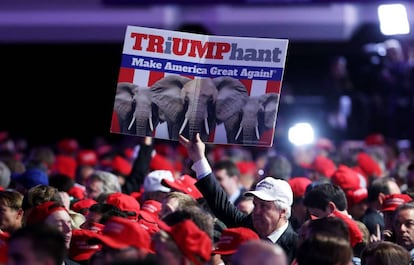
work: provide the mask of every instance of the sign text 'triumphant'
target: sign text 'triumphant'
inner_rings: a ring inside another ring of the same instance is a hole
[[[132,48],[135,50],[158,53],[171,54],[178,56],[185,56],[210,59],[223,59],[223,54],[229,54],[228,60],[249,61],[276,62],[282,61],[280,57],[282,52],[281,49],[276,47],[273,49],[238,48],[237,43],[217,42],[201,42],[200,40],[196,40],[173,37],[164,38],[163,36],[149,34],[145,34],[132,32],[131,36],[135,41]],[[144,42],[147,44],[146,47],[143,47]]]

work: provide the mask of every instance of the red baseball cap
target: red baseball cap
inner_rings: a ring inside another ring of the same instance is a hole
[[[252,161],[240,161],[236,163],[236,165],[239,170],[241,174],[252,174],[256,172],[257,168],[256,163]]]
[[[198,198],[204,197],[203,196],[200,191],[196,188],[195,184],[197,180],[189,175],[185,174],[177,178],[176,178],[172,180],[166,179],[167,178],[162,179],[161,184],[172,189],[182,192],[189,195],[195,199],[200,199]]]
[[[43,223],[47,218],[49,216],[53,213],[57,211],[67,211],[67,209],[63,206],[53,201],[48,201],[43,203],[32,208],[27,217],[26,222],[28,225],[37,224]]]
[[[234,228],[227,228],[222,231],[219,241],[217,244],[216,249],[211,252],[215,254],[228,255],[235,253],[240,244],[250,240],[260,240],[259,236],[252,230],[248,228],[242,227],[236,227]]]
[[[165,157],[159,154],[155,154],[152,158],[150,162],[150,167],[151,171],[160,170],[166,170],[171,171],[172,174],[174,174],[175,170],[174,164],[169,160]]]
[[[381,209],[381,212],[394,211],[401,205],[405,203],[409,202],[413,200],[409,195],[405,194],[390,194],[385,196]]]
[[[155,223],[157,222],[159,218],[159,214],[161,210],[162,205],[160,202],[153,200],[146,200],[143,204],[139,213],[139,216],[147,221]]]
[[[145,230],[146,230],[152,235],[159,231],[160,229],[158,225],[159,220],[159,213],[161,210],[162,205],[160,202],[153,200],[146,200],[143,204],[140,211],[139,216],[139,222]]]
[[[302,198],[304,195],[306,191],[307,186],[313,182],[309,179],[305,177],[293,177],[288,180],[288,182],[290,185],[292,189],[294,198]]]
[[[356,190],[363,187],[362,182],[361,184],[361,179],[358,175],[358,173],[349,167],[344,165],[340,165],[333,175],[331,179],[332,183],[342,188],[345,192],[349,190]]]
[[[361,170],[361,173],[366,177],[373,175],[377,177],[379,177],[382,175],[382,171],[378,162],[374,160],[371,156],[364,152],[360,152],[357,156],[357,162],[358,166]]]
[[[385,143],[385,140],[383,135],[379,133],[374,133],[365,137],[364,141],[367,146],[382,145]]]
[[[348,216],[334,209],[333,216],[337,217],[341,219],[347,224],[350,237],[350,243],[352,247],[353,247],[359,243],[363,242],[363,235],[356,222]]]
[[[69,257],[74,260],[79,262],[80,261],[85,261],[90,259],[93,254],[101,249],[101,244],[96,244],[92,245],[88,243],[89,239],[93,238],[93,236],[97,233],[93,231],[85,229],[72,229],[72,236],[70,244],[69,253]]]
[[[163,222],[159,223],[161,229],[167,232],[173,239],[185,257],[197,265],[202,265],[206,262],[210,260],[212,251],[212,241],[208,234],[200,229],[192,220],[187,219],[172,226],[169,226]]]
[[[330,178],[333,175],[337,168],[335,164],[332,160],[327,157],[322,155],[317,155],[319,156],[316,156],[311,164],[302,164],[302,167],[313,170],[321,174],[326,177]]]
[[[116,249],[121,249],[129,247],[134,247],[138,249],[148,250],[146,251],[152,252],[151,247],[151,240],[150,235],[139,223],[126,218],[118,217],[113,215],[107,222],[101,234],[96,233],[92,235],[92,239],[88,240],[88,244],[95,244],[99,242],[111,248]]]
[[[57,146],[57,147],[60,152],[71,153],[77,151],[79,147],[79,144],[77,140],[73,138],[65,138],[58,141]]]
[[[106,203],[109,204],[113,205],[117,207],[122,211],[128,213],[128,218],[132,219],[137,220],[138,214],[140,211],[140,205],[138,201],[133,197],[124,193],[120,192],[116,192],[116,193],[109,194],[106,200]]]
[[[86,191],[85,187],[78,185],[75,184],[75,185],[71,187],[68,191],[68,194],[73,197],[77,199],[81,200],[85,199],[86,195]]]
[[[54,173],[63,174],[73,179],[75,178],[76,174],[77,165],[77,161],[72,157],[67,155],[58,155],[55,157],[55,161],[52,166],[52,170]]]
[[[98,157],[97,152],[91,149],[83,149],[85,150],[80,150],[77,155],[77,159],[78,165],[85,165],[92,166],[96,166],[98,162]]]
[[[346,193],[347,203],[348,201],[348,207],[351,207],[362,202],[367,199],[368,195],[368,192],[366,188],[360,188],[358,189],[352,190],[348,190]]]
[[[92,205],[97,204],[97,203],[98,202],[93,199],[87,198],[89,199],[86,199],[80,200],[72,204],[71,207],[72,210],[79,213],[84,214],[85,210],[88,210]]]
[[[118,155],[114,157],[112,161],[112,170],[116,171],[125,176],[128,176],[130,173],[132,169],[132,166],[130,162],[126,159]]]

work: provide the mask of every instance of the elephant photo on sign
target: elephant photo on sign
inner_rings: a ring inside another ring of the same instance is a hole
[[[141,87],[132,83],[122,82],[118,84],[115,99],[114,110],[118,117],[121,133],[143,136],[153,136],[154,131],[159,123],[167,122],[168,132],[171,139],[178,139],[179,126],[183,121],[183,112],[184,102],[181,96],[181,90],[186,82],[192,81],[192,79],[176,75],[177,76],[168,76],[159,80],[150,87]]]
[[[195,79],[185,84],[181,92],[182,99],[184,100],[185,118],[180,128],[179,134],[183,135],[188,139],[193,139],[198,132],[200,136],[203,141],[209,141],[210,134],[215,131],[216,122],[215,105],[218,94],[216,86],[211,78],[202,78],[196,77]]]
[[[115,99],[114,110],[118,117],[121,133],[143,136],[154,136],[156,128],[160,123],[167,122],[169,140],[177,140],[180,135],[192,140],[196,133],[200,133],[201,139],[206,142],[210,142],[217,125],[223,124],[226,135],[227,143],[244,144],[253,144],[258,143],[263,132],[274,127],[277,112],[278,94],[274,93],[267,94],[257,97],[250,97],[247,89],[239,80],[232,77],[225,76],[212,79],[199,77],[192,79],[178,75],[169,75],[162,78],[149,87],[141,87],[133,83],[123,82],[118,83]]]
[[[192,79],[178,75],[169,75],[159,80],[150,87],[140,87],[132,83],[118,83],[114,107],[115,112],[118,116],[121,132],[122,133],[144,136],[153,136],[154,131],[159,123],[167,122],[169,139],[174,140],[178,140],[179,133],[191,139],[198,131],[204,141],[208,141],[210,133],[214,131],[216,122],[215,117],[215,102],[217,95],[217,90],[213,82],[210,78],[198,78]]]
[[[255,144],[259,143],[260,138],[265,131],[273,129],[276,121],[278,103],[279,101],[279,94],[275,93],[269,93],[256,97],[250,97],[245,105],[242,109],[242,116],[240,124],[235,137],[237,142],[245,144]]]
[[[223,123],[226,133],[227,143],[237,143],[236,138],[237,130],[240,124],[242,116],[242,109],[245,105],[249,98],[248,92],[245,86],[237,79],[230,77],[225,76],[221,77],[215,78],[213,80],[218,91],[218,94],[216,102],[216,115],[217,123],[219,124]]]

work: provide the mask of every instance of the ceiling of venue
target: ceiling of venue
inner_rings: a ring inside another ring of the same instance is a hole
[[[197,5],[185,4],[178,5],[161,3],[169,3],[173,1],[150,1],[126,0],[121,1],[105,0],[57,0],[53,1],[45,0],[1,0],[0,5],[0,42],[122,42],[126,25],[130,25],[161,28],[166,29],[175,29],[186,23],[201,23],[215,35],[232,35],[236,36],[286,38],[295,41],[344,41],[349,40],[362,24],[377,24],[377,6],[379,1],[361,1],[318,0],[243,0],[212,1],[221,2],[225,4],[204,5],[197,1]],[[414,3],[405,1],[409,14],[414,13]],[[188,3],[188,1],[174,1],[176,3]]]

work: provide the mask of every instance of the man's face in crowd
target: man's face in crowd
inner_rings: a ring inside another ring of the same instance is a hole
[[[275,230],[285,223],[284,215],[285,215],[284,210],[278,209],[274,201],[265,201],[258,198],[254,197],[253,201],[254,205],[253,212],[253,223],[254,227],[258,233],[262,237],[266,237]]]
[[[4,202],[0,202],[0,229],[2,230],[10,233],[21,227],[22,223],[23,214],[23,210],[21,209],[15,209],[8,206]]]
[[[230,177],[226,169],[219,169],[214,172],[214,176],[215,175],[217,180],[226,193],[230,195],[234,190],[237,185],[236,179],[238,178],[234,177]]]
[[[97,198],[103,191],[103,182],[99,180],[92,179],[88,179],[86,183],[86,188],[87,196],[88,198],[97,199]]]
[[[400,210],[396,215],[394,218],[394,226],[396,242],[398,244],[410,251],[410,250],[414,248],[414,209],[406,209],[404,210]]]
[[[72,235],[71,219],[67,211],[61,210],[58,211],[56,211],[49,215],[45,221],[47,225],[48,224],[56,228],[63,233],[65,240],[66,247],[69,249],[71,239]]]
[[[317,218],[321,218],[329,216],[333,213],[327,209],[325,210],[320,210],[322,209],[308,207],[308,213],[312,216]]]

